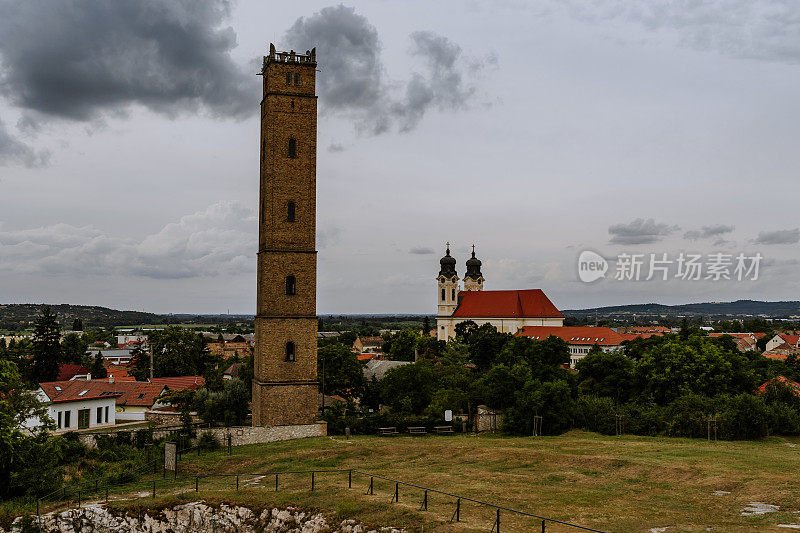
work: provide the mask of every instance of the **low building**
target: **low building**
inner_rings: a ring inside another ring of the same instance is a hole
[[[769,352],[785,344],[790,348],[800,348],[800,335],[794,334],[783,333],[781,334],[777,334],[766,343],[765,350]]]
[[[238,378],[241,370],[244,366],[244,363],[234,363],[227,368],[223,373],[223,380],[229,380]]]
[[[137,346],[143,346],[147,344],[148,336],[141,333],[133,333],[129,334],[125,334],[117,335],[117,349],[133,348]]]
[[[730,336],[736,344],[737,348],[740,352],[755,351],[758,349],[757,344],[759,338],[764,336],[764,334],[744,333],[737,333],[718,332],[709,334],[709,337],[718,338],[725,336]]]
[[[800,397],[800,384],[790,380],[783,376],[777,376],[762,384],[755,392],[755,394],[760,395],[764,394],[769,387],[784,386],[788,388],[794,396]]]
[[[162,385],[170,390],[184,390],[186,389],[195,390],[201,387],[205,384],[204,378],[201,376],[178,376],[174,377],[169,377],[151,378],[148,382],[155,384]]]
[[[128,364],[132,360],[131,349],[99,349],[93,346],[89,348],[89,350],[91,357],[95,357],[98,352],[102,353],[104,363],[110,363],[122,365]]]
[[[48,415],[56,424],[56,432],[112,426],[116,423],[116,401],[123,393],[112,391],[107,388],[108,383],[101,381],[77,381],[58,381],[41,383],[35,394],[47,407]],[[37,417],[33,417],[25,421],[25,426],[30,429],[40,426],[43,422]]]
[[[75,364],[59,364],[59,371],[55,381],[64,381],[81,380],[86,381],[91,379],[91,374],[89,369],[81,365]]]
[[[358,336],[355,340],[352,347],[352,351],[359,354],[369,353],[374,354],[382,353],[383,343],[383,338],[379,336]]]
[[[386,373],[391,369],[410,364],[410,362],[405,361],[379,360],[374,359],[366,362],[364,366],[363,373],[366,379],[370,381],[374,378],[375,380],[380,381],[384,378]]]
[[[551,336],[557,337],[563,340],[569,345],[570,357],[569,368],[575,368],[576,363],[588,354],[592,347],[596,345],[606,352],[623,350],[622,342],[627,339],[609,327],[594,327],[588,326],[582,327],[562,326],[558,327],[536,326],[527,326],[518,331],[515,335],[528,337],[534,340],[544,340]]]

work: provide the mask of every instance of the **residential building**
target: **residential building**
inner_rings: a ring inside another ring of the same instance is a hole
[[[45,404],[49,416],[56,424],[56,432],[110,426],[116,424],[116,400],[122,393],[106,389],[107,382],[75,380],[77,381],[61,381],[40,383],[40,388],[34,393]],[[40,426],[43,422],[37,417],[32,417],[25,421],[25,426],[30,429]]]
[[[358,336],[355,340],[352,347],[352,351],[359,354],[381,354],[384,340],[381,336]]]
[[[76,364],[59,364],[59,371],[55,381],[62,381],[81,380],[86,381],[91,379],[91,374],[89,369],[84,366]]]
[[[626,338],[609,327],[595,327],[587,326],[583,327],[561,326],[552,327],[542,326],[526,326],[516,333],[516,336],[525,336],[535,340],[544,340],[551,336],[557,337],[563,340],[569,345],[570,359],[569,368],[575,368],[576,363],[588,354],[592,347],[596,345],[605,352],[618,351],[623,350],[622,343]]]
[[[148,336],[141,333],[127,333],[125,334],[117,335],[117,348],[120,349],[129,348],[133,348],[137,346],[142,346],[147,344]]]
[[[787,348],[800,348],[800,335],[794,334],[782,333],[776,335],[767,342],[765,347],[766,351],[770,352],[786,343]]]

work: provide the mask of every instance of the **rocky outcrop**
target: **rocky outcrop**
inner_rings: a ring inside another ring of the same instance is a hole
[[[154,511],[149,511],[139,516],[128,514],[115,514],[103,505],[92,505],[42,516],[42,533],[89,533],[100,532],[119,533],[128,532],[139,533],[230,532],[301,533],[401,533],[405,530],[388,527],[369,529],[353,520],[346,520],[336,525],[331,526],[323,515],[310,513],[294,508],[279,509],[275,508],[263,510],[259,513],[245,507],[222,505],[215,507],[200,501]],[[22,533],[26,531],[37,531],[34,516],[32,524],[28,516],[16,519],[9,533]],[[0,533],[8,533],[1,528]]]

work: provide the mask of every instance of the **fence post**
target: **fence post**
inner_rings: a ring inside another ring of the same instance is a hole
[[[501,509],[497,508],[496,515],[496,532],[499,533],[500,533],[501,518],[500,517],[500,510]]]
[[[399,500],[399,483],[396,483],[394,497],[393,495],[393,500],[396,504]]]
[[[39,533],[41,533],[41,524],[40,505],[40,499],[37,498],[37,524]]]
[[[156,496],[156,482],[157,481],[153,480],[153,484],[152,497],[155,498]]]
[[[460,507],[461,501],[460,497],[457,501],[456,516],[456,521],[459,522],[460,520]]]
[[[239,477],[240,476],[236,475],[236,490],[238,493],[239,489]]]
[[[195,489],[197,493],[199,490],[199,476],[196,476],[195,481]]]
[[[312,470],[311,475],[311,491],[314,491],[315,481],[315,474]]]
[[[541,531],[542,533],[546,533],[545,528],[546,530],[546,522],[543,518],[541,525]]]
[[[426,510],[427,512],[428,496],[428,490],[426,489],[424,493],[423,503],[421,509],[422,510]]]
[[[78,506],[79,509],[81,505],[81,492],[79,489],[77,494],[78,498],[77,500]]]
[[[105,502],[107,505],[108,501],[108,485],[106,485],[105,490]]]
[[[349,470],[348,473],[348,488],[352,488],[352,470]]]
[[[278,490],[278,475],[276,472],[275,477],[275,492],[279,491]]]

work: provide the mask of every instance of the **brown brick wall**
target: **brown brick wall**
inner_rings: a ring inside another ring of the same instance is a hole
[[[264,96],[261,107],[261,142],[260,217],[255,355],[255,375],[253,391],[253,426],[307,424],[316,421],[318,398],[317,374],[316,265],[315,240],[316,226],[316,153],[317,105],[315,93],[315,65],[269,61],[264,70]],[[296,295],[286,295],[286,278],[289,274],[296,277]],[[295,362],[285,361],[287,341],[295,344]],[[287,220],[289,201],[295,204],[295,221]],[[289,138],[295,138],[296,157],[289,157]],[[292,73],[290,84],[286,80],[286,73]],[[299,84],[293,79],[296,73],[300,75]]]

